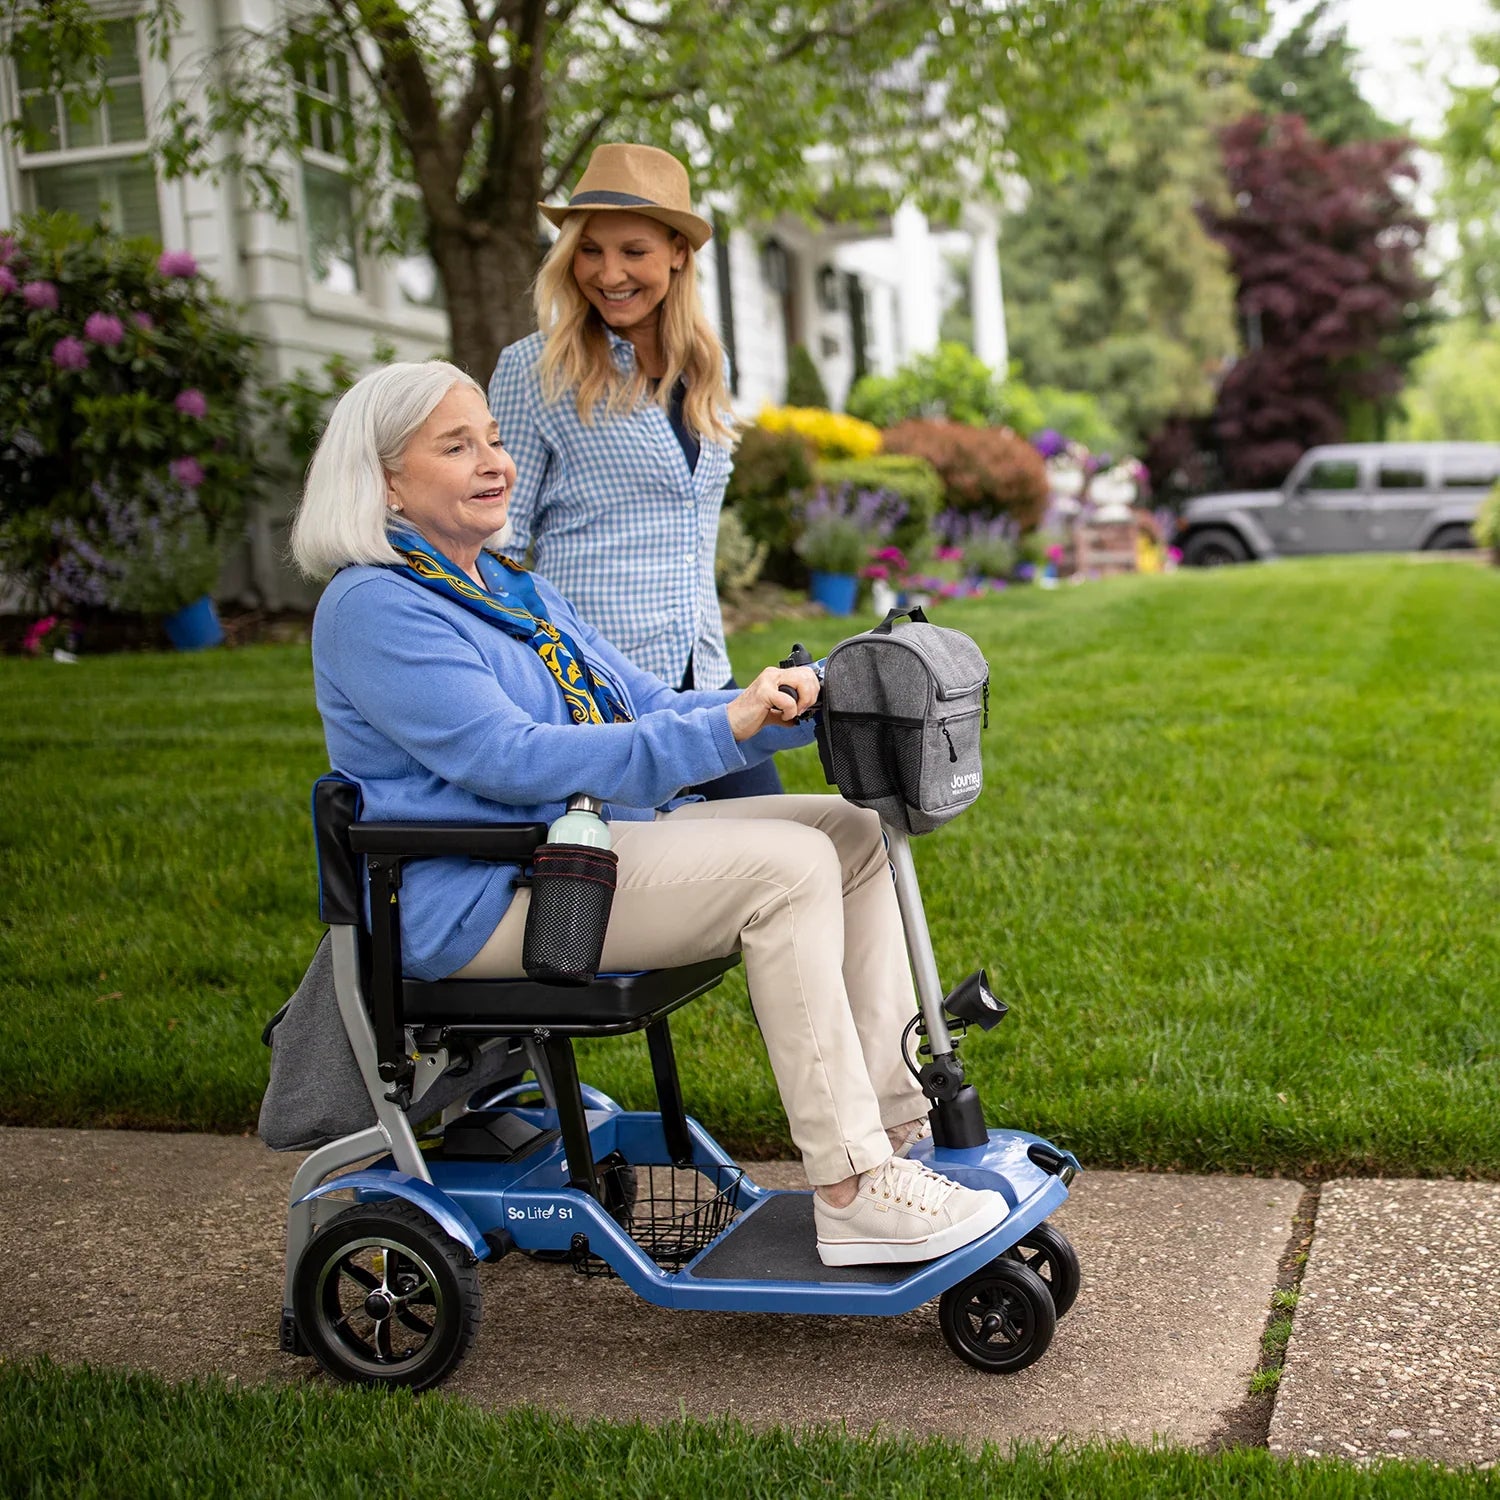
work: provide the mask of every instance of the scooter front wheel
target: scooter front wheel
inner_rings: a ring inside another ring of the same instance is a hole
[[[1066,1315],[1076,1301],[1081,1286],[1081,1272],[1077,1253],[1067,1237],[1048,1223],[1041,1223],[1026,1234],[1015,1246],[1003,1253],[1005,1259],[1024,1264],[1038,1274],[1050,1291],[1058,1319]]]
[[[979,1370],[994,1373],[1012,1373],[1025,1368],[1041,1357],[1049,1346],[1056,1328],[1057,1312],[1046,1284],[1026,1264],[1003,1259],[995,1260],[942,1294],[939,1303],[939,1320],[946,1342],[959,1357]]]

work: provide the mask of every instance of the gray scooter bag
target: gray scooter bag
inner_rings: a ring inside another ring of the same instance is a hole
[[[890,611],[880,626],[836,645],[826,660],[817,737],[825,777],[849,802],[876,810],[886,824],[912,835],[927,833],[959,814],[978,798],[983,787],[980,731],[988,722],[989,666],[976,644],[962,632],[929,624],[920,608]],[[911,623],[896,624],[904,614]]]

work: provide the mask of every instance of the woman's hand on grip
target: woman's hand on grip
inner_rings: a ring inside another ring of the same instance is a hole
[[[769,724],[790,724],[816,704],[821,689],[817,674],[809,667],[767,667],[728,704],[730,726],[736,741],[744,741]]]

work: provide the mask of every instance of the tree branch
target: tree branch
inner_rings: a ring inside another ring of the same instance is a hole
[[[768,59],[768,65],[787,62],[809,48],[825,40],[853,40],[886,17],[907,8],[906,0],[887,0],[887,3],[880,4],[856,22],[844,27],[809,27]]]
[[[556,191],[569,179],[585,152],[599,133],[614,116],[612,112],[600,111],[576,141],[545,188],[544,196],[549,196]],[[686,80],[677,87],[623,95],[632,103],[644,105],[679,99],[686,93],[697,87],[697,80]]]
[[[667,23],[651,21],[632,15],[619,0],[600,0],[605,8],[623,22],[639,30],[659,36],[669,34],[672,29]]]

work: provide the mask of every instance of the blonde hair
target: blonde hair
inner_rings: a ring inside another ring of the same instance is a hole
[[[290,534],[291,555],[303,574],[317,580],[353,564],[391,565],[402,561],[387,539],[387,524],[393,520],[387,504],[387,474],[398,472],[405,448],[445,396],[456,387],[470,387],[484,397],[484,390],[468,375],[450,363],[436,360],[418,363],[394,363],[367,374],[345,392],[333,409],[308,469],[302,498]]]
[[[600,402],[609,417],[635,409],[648,395],[648,378],[638,363],[628,378],[615,364],[605,323],[577,285],[572,261],[590,215],[576,214],[565,222],[537,274],[534,290],[537,323],[546,340],[538,368],[543,396],[550,404],[572,390],[581,420],[590,425]],[[687,382],[682,414],[686,425],[700,439],[727,446],[734,441],[733,418],[726,386],[722,345],[703,309],[697,286],[694,251],[675,230],[667,231],[684,245],[686,259],[681,269],[673,272],[659,314],[660,345],[667,364],[654,399],[664,410],[669,407],[672,392],[680,378]]]

